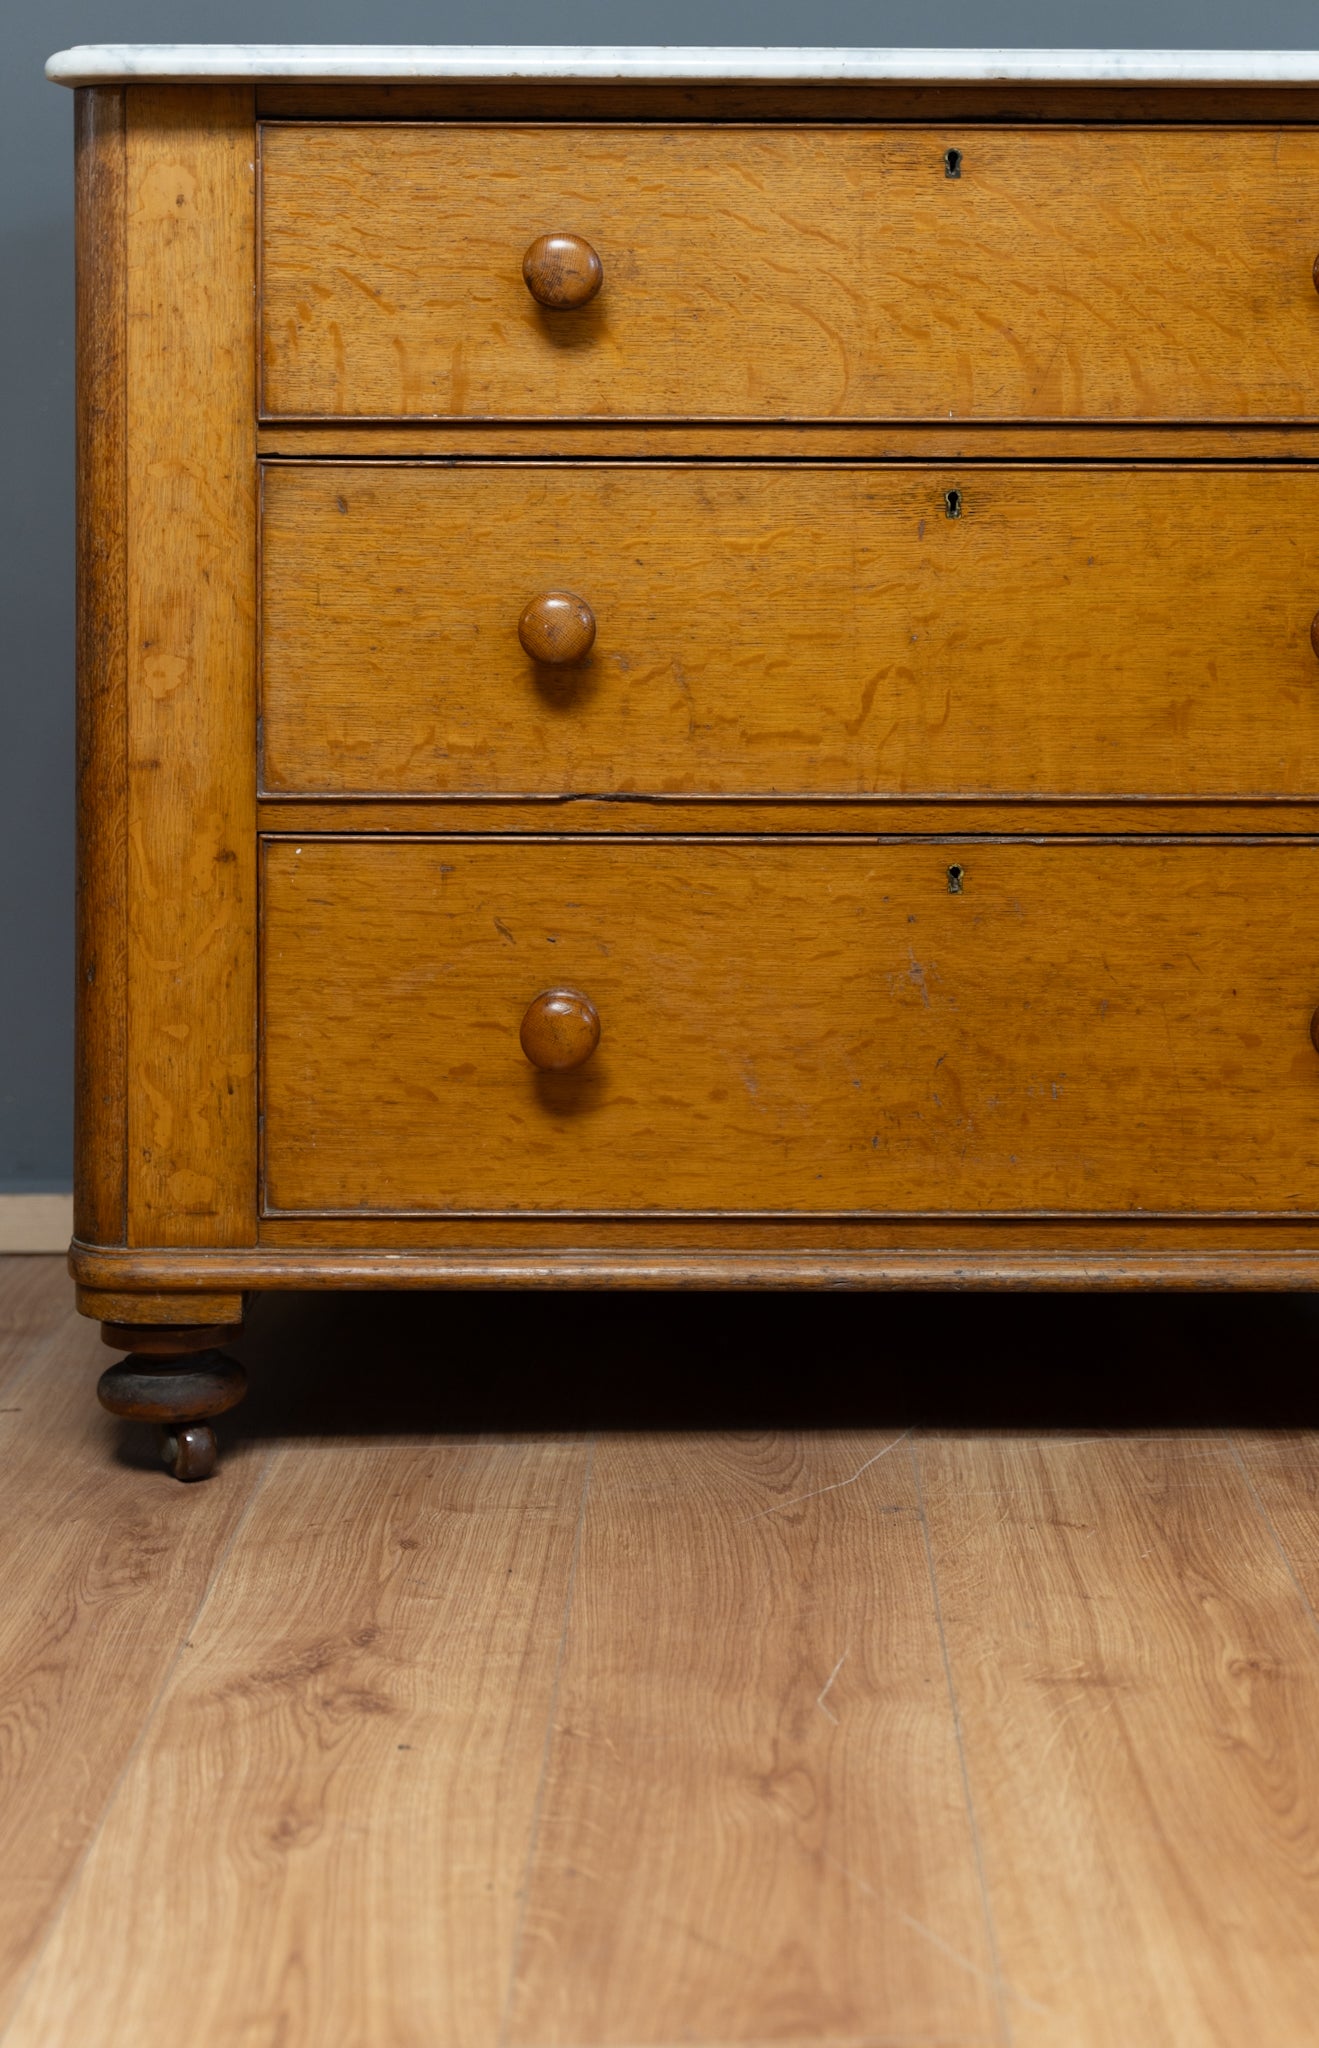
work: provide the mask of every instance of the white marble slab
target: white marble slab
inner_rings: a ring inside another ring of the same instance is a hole
[[[1203,84],[1319,84],[1319,51],[1122,50],[753,48],[606,46],[95,44],[60,51],[46,65],[47,78],[65,85],[205,81],[339,81],[708,80],[882,81],[903,83],[988,82]]]

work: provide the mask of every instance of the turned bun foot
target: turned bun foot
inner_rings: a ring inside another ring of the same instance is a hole
[[[175,1478],[185,1482],[210,1477],[216,1464],[217,1448],[215,1433],[207,1423],[197,1423],[185,1427],[161,1428],[159,1434],[162,1461]]]
[[[247,1390],[243,1366],[214,1348],[195,1348],[190,1339],[209,1339],[218,1333],[211,1329],[192,1331],[188,1329],[133,1331],[116,1326],[110,1343],[125,1335],[142,1346],[102,1375],[97,1390],[100,1403],[116,1417],[157,1423],[163,1462],[178,1480],[208,1478],[216,1464],[216,1438],[208,1420],[236,1406]]]

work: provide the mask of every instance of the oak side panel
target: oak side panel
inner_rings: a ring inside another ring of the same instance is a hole
[[[1008,468],[579,464],[473,466],[317,463],[268,467],[262,506],[263,786],[272,793],[759,795],[1297,797],[1319,792],[1319,666],[1310,630],[1319,608],[1319,469]],[[595,618],[590,650],[561,667],[530,657],[520,637],[524,606],[550,592],[572,592]]]
[[[6,1383],[0,1418],[0,1543],[5,1561],[5,1596],[0,1605],[0,2031],[137,1742],[228,1541],[252,1498],[266,1460],[260,1447],[227,1446],[221,1476],[203,1486],[182,1487],[157,1466],[149,1430],[119,1426],[97,1408],[95,1379],[114,1356],[74,1308],[73,1291],[55,1259],[0,1261],[0,1313],[20,1326],[27,1370]],[[55,2029],[46,2040],[101,2041],[104,2013],[74,2037]],[[94,1985],[102,1958],[98,1943],[79,1957]],[[172,1820],[158,1813],[165,1834],[186,1854]],[[178,2011],[167,1996],[160,2011]]]
[[[255,788],[254,128],[249,88],[130,88],[128,96],[129,748],[131,773],[130,1098],[129,1242],[241,1245],[253,1239],[255,1183]]]
[[[264,410],[273,415],[922,419],[1312,421],[1318,389],[1319,303],[1311,278],[1319,133],[1310,128],[985,128],[965,143],[959,177],[946,175],[945,152],[964,143],[945,128],[272,125],[263,130]],[[523,251],[549,228],[584,235],[604,262],[604,289],[582,311],[544,313],[521,280]]]
[[[357,2048],[366,2043],[495,2048],[503,2009],[589,1450],[584,1444],[282,1449],[196,1626],[16,2018],[5,2048],[83,2041],[105,2048],[163,2048],[178,2041],[181,2001],[189,2041]]]
[[[588,1500],[508,2035],[511,2048],[595,2048],[595,2044],[999,2041],[991,1956],[909,1460],[895,1430],[736,1436],[612,1435],[599,1445]]]
[[[265,1206],[270,1213],[761,1215],[1093,1216],[1313,1215],[1319,1165],[1319,1062],[1309,1028],[1319,996],[1319,846],[1283,840],[1221,842],[628,840],[291,839],[266,842],[263,982]],[[586,994],[603,1020],[599,1051],[576,1073],[539,1073],[518,1044],[523,1013],[542,989],[567,986]]]
[[[1319,1974],[1314,1931],[1319,1913],[1319,1637],[1224,1439],[1064,1441],[947,1437],[917,1444],[936,1575],[1004,1981],[1019,1995],[1011,2005],[1014,2048],[1131,2048],[1131,2043],[1176,2042],[1179,2048],[1234,2048],[1255,2037],[1296,2045],[1311,2038]]]
[[[126,1241],[127,1159],[127,921],[128,911],[126,393],[126,228],[125,93],[120,89],[83,88],[75,95],[77,375],[77,859],[74,1233],[85,1241],[120,1245]]]

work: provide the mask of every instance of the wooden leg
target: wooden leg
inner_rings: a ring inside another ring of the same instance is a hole
[[[163,1461],[177,1479],[190,1480],[208,1477],[216,1463],[216,1441],[209,1419],[237,1405],[247,1389],[243,1367],[214,1347],[240,1333],[232,1327],[102,1324],[102,1338],[110,1347],[128,1350],[131,1354],[102,1374],[97,1390],[100,1403],[113,1415],[158,1424]]]

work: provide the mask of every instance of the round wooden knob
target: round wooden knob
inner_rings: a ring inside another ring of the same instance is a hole
[[[519,1040],[529,1062],[544,1071],[567,1071],[581,1066],[594,1054],[600,1039],[600,1018],[590,999],[572,989],[556,988],[544,991],[531,1002],[522,1021]]]
[[[537,662],[559,665],[577,662],[588,654],[596,638],[596,621],[590,606],[572,592],[552,591],[533,598],[523,610],[518,623],[519,640],[526,654]]]
[[[1310,1023],[1310,1032],[1311,1040],[1316,1052],[1319,1052],[1319,1008],[1313,1013]]]
[[[1319,657],[1319,612],[1311,621],[1310,636],[1312,647],[1317,659]]]
[[[528,248],[523,259],[523,277],[528,289],[539,304],[549,310],[575,310],[589,303],[599,291],[603,282],[603,266],[597,252],[583,237],[569,233],[552,233],[540,236]]]

